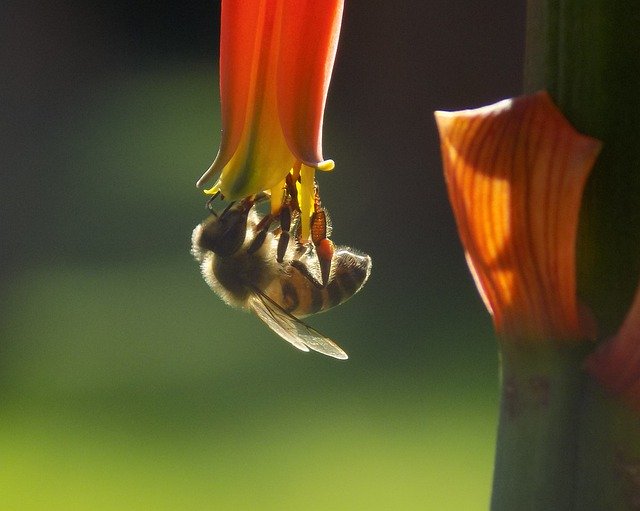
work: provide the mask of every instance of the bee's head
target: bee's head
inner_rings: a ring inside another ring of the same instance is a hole
[[[232,255],[240,249],[244,242],[246,234],[248,214],[251,209],[251,205],[241,201],[232,204],[218,216],[214,212],[199,225],[194,233],[193,245],[199,249],[210,251],[218,255],[223,257]]]

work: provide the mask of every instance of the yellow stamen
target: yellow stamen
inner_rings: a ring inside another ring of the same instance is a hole
[[[333,160],[329,159],[330,160],[325,160],[318,163],[316,167],[318,170],[323,171],[330,171],[334,170],[335,166],[335,162]]]
[[[286,186],[286,182],[284,179],[269,191],[271,197],[270,201],[271,205],[271,214],[275,216],[279,213],[282,206],[285,193]]]
[[[310,229],[311,217],[313,213],[315,192],[315,168],[303,164],[300,171],[300,184],[298,188],[298,198],[301,214],[301,241],[306,242],[310,236]]]

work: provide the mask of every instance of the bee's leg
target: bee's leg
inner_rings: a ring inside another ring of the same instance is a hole
[[[291,260],[291,266],[295,268],[317,288],[320,289],[325,289],[326,285],[317,280],[317,279],[310,271],[306,264],[298,259]]]
[[[272,215],[265,215],[256,226],[255,230],[257,234],[247,249],[247,253],[250,255],[254,253],[261,248],[264,243],[270,227],[274,219]]]
[[[285,182],[285,192],[286,202],[288,202],[290,206],[293,211],[300,211],[298,200],[298,194],[296,184],[297,179],[291,174],[287,174]],[[299,178],[299,171],[298,176]]]
[[[220,214],[219,216],[222,217],[224,217],[231,209],[236,203],[236,201],[231,201]]]
[[[320,267],[323,287],[328,284],[332,263],[335,248],[333,242],[327,238],[323,238],[316,246],[316,251]]]
[[[278,240],[277,253],[277,261],[282,264],[290,239],[291,217],[291,210],[289,206],[285,204],[280,211],[280,222],[281,232]]]
[[[223,217],[227,214],[232,210],[241,210],[244,214],[248,214],[248,213],[256,202],[263,200],[262,194],[257,194],[259,195],[249,196],[244,198],[238,201],[231,201],[226,207],[218,216]]]

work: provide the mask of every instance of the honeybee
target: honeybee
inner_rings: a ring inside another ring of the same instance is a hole
[[[371,268],[371,257],[346,247],[332,247],[330,262],[326,272],[313,243],[289,242],[288,228],[269,229],[264,217],[260,216],[254,207],[257,197],[250,197],[230,204],[220,215],[213,212],[194,229],[192,236],[192,254],[200,264],[202,275],[210,287],[229,305],[251,310],[274,332],[300,350],[305,351],[313,350],[338,359],[348,359],[347,354],[333,341],[299,319],[306,316],[325,311],[342,303],[359,291],[368,279]]]

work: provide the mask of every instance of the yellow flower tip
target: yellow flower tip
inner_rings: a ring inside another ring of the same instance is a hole
[[[639,286],[632,304],[622,325],[616,335],[604,342],[587,360],[585,364],[586,370],[611,394],[619,397],[637,411],[640,411],[640,286]]]
[[[205,194],[210,195],[214,195],[219,192],[220,192],[220,183],[219,181],[211,187],[211,188],[203,190]]]
[[[529,342],[546,339],[572,341],[585,339],[586,333],[581,322],[575,287],[575,242],[581,198],[585,182],[600,149],[600,142],[576,132],[545,93],[541,93],[505,100],[478,109],[455,112],[435,112],[440,137],[444,172],[450,199],[469,266],[501,339]]]
[[[333,160],[330,159],[322,161],[316,165],[316,168],[321,171],[330,171],[334,170],[335,166],[335,162]]]

